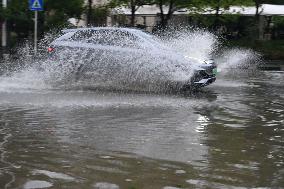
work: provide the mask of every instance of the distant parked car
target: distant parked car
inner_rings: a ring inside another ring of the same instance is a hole
[[[63,35],[52,42],[48,48],[49,55],[53,60],[68,61],[72,61],[75,66],[77,74],[80,78],[80,74],[87,75],[90,77],[98,72],[103,72],[104,65],[107,61],[109,66],[114,66],[108,69],[112,71],[108,73],[114,77],[120,77],[123,72],[118,73],[121,75],[116,75],[122,68],[124,64],[131,67],[133,73],[131,73],[133,77],[139,75],[143,66],[142,62],[151,61],[156,64],[159,64],[160,70],[163,67],[175,65],[175,69],[188,69],[182,64],[176,63],[179,61],[185,62],[189,65],[194,62],[195,66],[192,66],[193,72],[186,77],[186,82],[182,81],[182,89],[193,89],[206,86],[212,83],[216,80],[216,65],[213,60],[205,61],[201,61],[190,57],[186,57],[178,52],[174,53],[167,47],[162,45],[158,38],[150,34],[137,29],[106,27],[96,27],[92,28],[84,28],[63,30]],[[149,72],[150,70],[144,69],[143,72]],[[96,64],[91,63],[96,60]],[[131,66],[129,62],[133,62]],[[167,62],[171,62],[171,64],[165,63]],[[136,67],[132,65],[136,63]],[[196,66],[196,61],[199,64]]]

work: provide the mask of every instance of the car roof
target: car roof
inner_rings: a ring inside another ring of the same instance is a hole
[[[83,28],[69,29],[65,29],[61,31],[64,33],[75,32],[79,31],[94,30],[119,30],[123,31],[136,32],[144,32],[138,29],[132,28],[128,28],[112,27],[85,27],[87,28]]]
[[[87,31],[94,30],[92,31],[105,30],[114,31],[118,30],[121,31],[125,31],[129,32],[134,35],[139,37],[141,39],[148,42],[149,43],[153,46],[159,46],[159,48],[161,48],[161,44],[157,44],[159,43],[154,39],[153,38],[154,36],[146,31],[139,29],[135,28],[131,28],[113,27],[84,27],[84,28],[66,29],[65,29],[61,31],[65,34],[59,38],[58,39],[71,37],[65,35],[72,35],[77,32],[80,31]]]

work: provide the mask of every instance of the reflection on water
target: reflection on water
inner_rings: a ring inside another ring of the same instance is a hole
[[[0,90],[0,188],[135,188],[204,188],[273,187],[277,188],[284,187],[284,153],[283,149],[284,117],[284,72],[262,72],[255,75],[235,75],[233,79],[227,78],[219,78],[218,82],[198,93],[190,95],[160,95],[82,91],[42,90],[18,90],[10,91]]]

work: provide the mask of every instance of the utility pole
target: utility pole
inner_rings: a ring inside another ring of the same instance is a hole
[[[7,44],[7,23],[5,19],[2,24],[2,44],[1,44],[3,49],[6,48]],[[7,7],[7,0],[2,0],[2,4],[4,11]]]

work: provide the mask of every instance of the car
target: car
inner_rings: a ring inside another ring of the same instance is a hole
[[[154,81],[160,82],[163,81],[168,85],[174,86],[182,90],[193,90],[213,83],[216,79],[217,67],[213,60],[199,60],[189,56],[184,55],[163,44],[159,38],[142,30],[129,28],[107,27],[94,27],[90,28],[67,29],[62,31],[63,35],[53,41],[48,48],[49,58],[64,67],[69,63],[76,74],[76,78],[92,78],[97,82],[102,82],[116,81],[120,83],[137,85],[143,83],[148,79],[148,85],[152,85]]]

